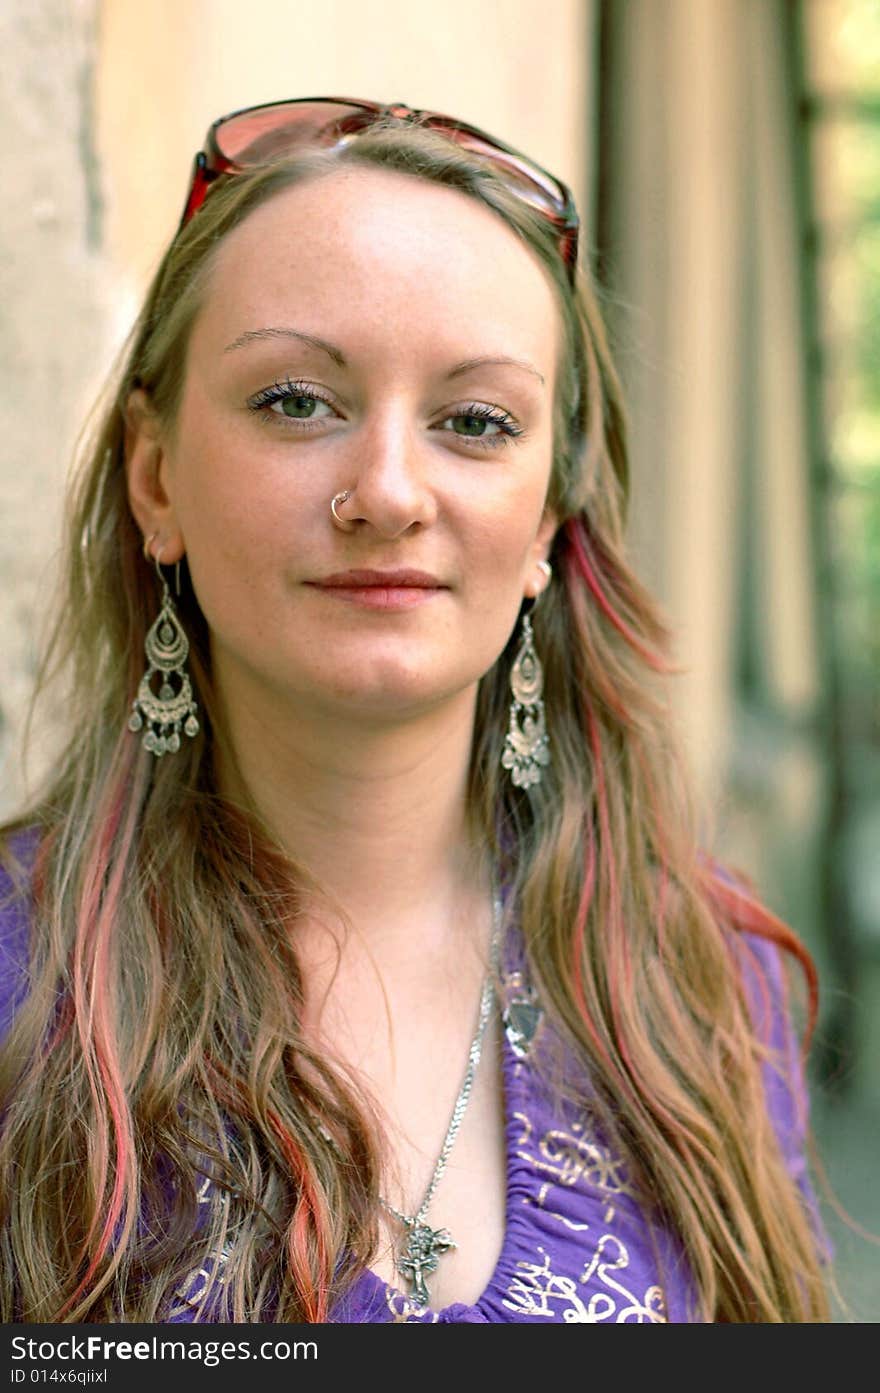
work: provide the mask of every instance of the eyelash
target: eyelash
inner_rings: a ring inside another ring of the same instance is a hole
[[[509,414],[485,403],[474,402],[442,419],[451,420],[471,417],[487,421],[500,427],[499,433],[491,436],[463,436],[450,431],[456,439],[475,444],[481,448],[493,448],[506,445],[524,433]],[[267,425],[281,414],[269,410],[274,403],[293,397],[302,397],[334,405],[331,401],[307,382],[299,382],[286,379],[260,391],[248,400],[247,406]],[[299,431],[306,431],[319,425],[322,418],[316,420],[281,417],[292,428]]]

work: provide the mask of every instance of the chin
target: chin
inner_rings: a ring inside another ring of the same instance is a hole
[[[410,666],[396,667],[386,663],[369,671],[366,664],[358,671],[338,675],[324,683],[316,683],[313,691],[322,695],[328,709],[344,710],[349,718],[360,717],[369,721],[410,720],[441,705],[461,699],[466,690],[476,690],[476,680],[458,674],[432,678],[423,666],[419,671]]]
[[[424,683],[408,683],[356,684],[337,686],[324,692],[324,699],[328,712],[335,709],[345,712],[348,717],[382,722],[413,719],[423,710],[430,709],[449,698],[447,693],[424,690]]]

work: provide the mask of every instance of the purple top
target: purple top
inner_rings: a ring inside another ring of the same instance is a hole
[[[474,1304],[456,1303],[439,1310],[422,1307],[366,1269],[330,1312],[332,1322],[496,1323],[688,1322],[694,1320],[694,1287],[679,1240],[666,1228],[649,1224],[630,1183],[624,1159],[605,1143],[590,1112],[556,1096],[547,1081],[555,1060],[584,1079],[583,1065],[562,1045],[526,977],[521,937],[511,928],[502,959],[503,1070],[507,1169],[506,1222],[502,1250],[485,1290]],[[788,1165],[815,1217],[816,1209],[804,1157],[807,1102],[797,1045],[787,1018],[780,952],[774,945],[750,935],[741,936],[743,968],[753,1005],[757,1032],[779,1053],[781,1068],[763,1068],[768,1107]],[[0,869],[0,1037],[5,1030],[26,986],[27,920],[22,903],[2,907],[10,883]],[[180,1286],[164,1320],[170,1323],[229,1319],[202,1301],[209,1283],[220,1294],[224,1254],[219,1254]],[[763,968],[770,990],[765,999],[754,973],[755,959]],[[212,1203],[211,1183],[206,1180],[199,1201]],[[817,1241],[822,1244],[820,1224],[816,1217]]]

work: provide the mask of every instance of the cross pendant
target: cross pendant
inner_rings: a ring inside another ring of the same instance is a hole
[[[427,1306],[429,1297],[423,1275],[436,1271],[439,1255],[457,1246],[446,1229],[433,1230],[426,1224],[415,1223],[409,1228],[405,1251],[396,1264],[399,1272],[410,1280],[413,1296],[418,1305]]]

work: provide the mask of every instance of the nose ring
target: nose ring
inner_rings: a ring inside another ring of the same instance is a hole
[[[335,495],[331,501],[330,508],[334,522],[342,531],[351,532],[354,530],[354,523],[340,516],[337,510],[338,506],[348,500],[351,496],[352,490],[345,490]]]

